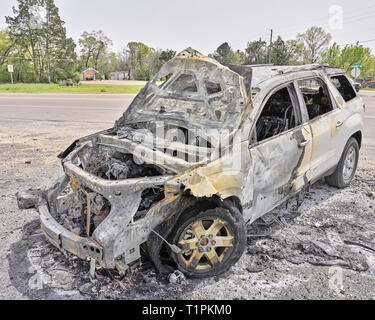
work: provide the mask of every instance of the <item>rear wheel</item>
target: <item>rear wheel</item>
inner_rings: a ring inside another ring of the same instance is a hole
[[[217,208],[208,210],[197,215],[189,214],[184,216],[173,232],[173,242],[184,251],[178,254],[171,252],[172,257],[181,271],[190,276],[199,278],[208,277],[220,274],[226,271],[239,260],[245,248],[246,242],[246,235],[245,222],[240,214],[234,217],[229,211],[223,208]]]
[[[332,186],[338,187],[339,188],[343,188],[349,186],[355,174],[357,167],[359,155],[359,146],[357,140],[354,138],[350,138],[346,145],[343,153],[335,171],[333,174],[325,178],[327,183]]]

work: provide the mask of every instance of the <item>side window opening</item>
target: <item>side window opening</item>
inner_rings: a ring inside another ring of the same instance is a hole
[[[262,111],[256,124],[256,133],[257,143],[271,137],[275,136],[292,128],[296,127],[297,123],[292,99],[288,89],[289,88],[285,87],[275,92],[270,98],[269,98],[264,107]]]
[[[222,91],[221,87],[219,83],[217,83],[210,81],[206,80],[205,83],[205,87],[208,95],[210,95],[218,93]]]
[[[347,78],[343,75],[339,76],[334,76],[330,78],[332,82],[338,90],[345,101],[347,102],[353,99],[357,96],[352,86]]]
[[[329,112],[333,110],[331,99],[330,99],[328,90],[326,86],[323,81],[317,78],[312,79],[302,80],[298,80],[298,85],[303,96],[309,117],[310,120],[314,119]]]
[[[182,74],[168,87],[168,91],[174,93],[194,93],[198,92],[197,86],[194,78],[193,75],[187,74]]]
[[[171,78],[172,74],[173,73],[169,73],[169,74],[165,76],[158,80],[156,84],[157,84],[158,87],[162,89],[168,80]]]

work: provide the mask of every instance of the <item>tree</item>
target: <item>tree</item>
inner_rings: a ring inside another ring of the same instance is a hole
[[[129,56],[129,73],[131,79],[144,80],[149,80],[152,75],[148,68],[149,64],[148,64],[151,53],[155,50],[140,42],[129,42],[127,45],[127,53]]]
[[[245,50],[245,63],[248,64],[263,64],[267,63],[268,59],[268,53],[267,42],[262,40],[261,37],[258,41],[248,42],[247,46]]]
[[[242,64],[244,61],[244,55],[239,51],[234,51],[227,42],[225,42],[219,46],[215,51],[214,53],[209,55],[211,57],[217,60],[219,63],[224,64]]]
[[[271,51],[271,59],[273,64],[278,65],[297,65],[309,63],[310,62],[306,59],[307,53],[304,44],[296,40],[283,41],[279,35],[277,39],[273,44]]]
[[[234,64],[244,64],[246,59],[245,53],[244,52],[240,50],[237,50],[233,52],[234,56],[234,60],[233,58]]]
[[[285,42],[285,46],[287,51],[289,55],[289,65],[295,65],[308,64],[309,62],[306,57],[308,55],[305,47],[304,44],[296,40],[289,40]]]
[[[287,45],[286,47],[285,43],[279,35],[277,39],[273,44],[271,50],[271,60],[273,64],[278,65],[288,65],[290,60],[291,54],[288,50]]]
[[[77,55],[75,51],[76,45],[72,38],[67,38],[63,39],[59,39],[55,44],[56,46],[51,52],[51,69],[53,72],[53,81],[64,79],[71,79],[73,74],[77,72],[78,66],[77,59]],[[58,80],[56,74],[58,70],[61,73]]]
[[[362,65],[361,72],[361,77],[368,77],[373,76],[374,69],[375,63],[374,57],[371,53],[370,49],[364,47],[358,43],[354,45],[348,45],[341,49],[335,42],[331,47],[327,48],[322,54],[320,61],[320,63],[324,63],[333,66],[344,69],[346,73],[350,76],[351,68],[356,62]]]
[[[100,29],[99,31],[93,31],[89,33],[85,31],[81,36],[79,40],[79,44],[81,48],[81,57],[82,63],[84,68],[93,67],[98,70],[98,63],[101,58],[107,54],[107,50],[113,44],[111,40],[103,33]]]
[[[75,50],[75,45],[73,39],[66,37],[66,29],[64,26],[65,22],[61,20],[58,9],[53,0],[18,0],[18,10],[13,7],[14,17],[6,17],[6,21],[9,26],[9,34],[19,59],[18,63],[23,63],[23,67],[25,67],[24,61],[31,59],[34,69],[35,81],[39,82],[46,79],[49,82],[56,78],[56,73],[62,73],[69,72],[75,64],[76,57]]]
[[[125,48],[121,48],[123,49],[117,54],[117,58],[119,66],[119,69],[123,71],[126,71],[128,74],[129,79],[131,79],[130,74],[130,57],[126,47]]]
[[[66,39],[66,30],[64,26],[65,22],[61,20],[59,15],[59,11],[54,2],[54,0],[43,0],[42,4],[45,9],[46,14],[45,19],[42,24],[41,33],[41,40],[44,51],[46,63],[48,82],[51,82],[51,69],[53,64],[56,64],[56,61],[52,61],[58,57],[61,59],[67,59],[75,57],[73,56],[72,51],[74,52],[75,45],[72,39]]]
[[[141,42],[129,42],[126,47],[121,50],[117,55],[119,66],[122,70],[127,72],[129,76],[129,79],[136,80],[150,80],[160,69],[162,65],[172,59],[176,55],[175,51],[169,49],[165,50],[157,49],[152,48]]]
[[[160,59],[161,64],[163,64],[167,62],[176,56],[176,51],[168,49],[160,52],[159,61]]]
[[[331,66],[335,66],[339,67],[340,64],[339,59],[339,58],[341,54],[341,50],[339,46],[335,43],[333,43],[333,45],[328,48],[324,51],[322,52],[320,61],[319,62],[323,64],[327,64]]]
[[[8,30],[0,30],[0,65],[3,65],[5,62],[8,56],[11,52],[12,44]]]
[[[107,77],[109,77],[109,74],[114,71],[119,71],[120,63],[119,65],[119,60],[115,53],[113,52],[109,52],[102,56],[98,62],[98,68],[102,74],[103,74]]]
[[[301,42],[305,45],[307,57],[309,63],[316,63],[325,47],[327,47],[332,38],[330,34],[325,32],[323,28],[314,26],[310,28],[304,33],[297,35],[297,40]]]
[[[25,53],[26,49],[11,40],[9,30],[5,29],[0,31],[0,82],[6,82],[10,81],[10,75],[7,68],[7,65],[10,64],[14,66],[14,70],[13,77],[15,81],[30,82],[35,80],[35,74],[33,70],[33,66],[30,59],[25,57]]]
[[[39,65],[38,61],[40,36],[40,29],[36,20],[36,16],[34,13],[36,7],[40,7],[41,3],[41,0],[18,0],[18,8],[13,7],[12,9],[15,16],[11,17],[9,16],[5,17],[7,23],[9,27],[10,36],[13,42],[23,46],[28,51],[32,58],[35,74],[36,82],[40,82],[39,71]]]

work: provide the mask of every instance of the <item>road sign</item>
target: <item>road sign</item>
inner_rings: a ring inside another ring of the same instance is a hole
[[[357,67],[356,67],[352,69],[351,74],[354,78],[360,77],[359,76],[361,72],[359,68]]]
[[[353,69],[354,68],[359,68],[359,69],[363,67],[361,64],[356,63],[350,67]]]
[[[14,70],[13,69],[13,65],[8,65],[8,72],[10,73],[12,85],[12,89],[14,90],[13,74]]]

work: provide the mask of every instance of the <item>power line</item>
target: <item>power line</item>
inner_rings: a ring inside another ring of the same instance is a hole
[[[361,41],[358,43],[363,43],[375,41],[375,39],[371,39],[369,40]]]
[[[354,23],[358,23],[365,22],[364,19],[374,19],[375,17],[375,13],[369,16],[363,17],[360,19],[348,21],[344,20],[343,23],[346,25]],[[281,32],[278,29],[279,33],[283,33],[285,38],[287,38],[291,36],[295,36],[296,34],[296,32],[295,31],[285,32]]]
[[[329,19],[329,16],[327,16],[323,18],[318,18],[310,20],[304,20],[304,22],[301,21],[301,23],[284,26],[280,26],[280,27],[276,29],[283,31],[288,31],[292,29],[298,29],[298,26],[300,26],[308,24],[317,24],[317,22],[326,21],[330,20]],[[351,21],[351,19],[357,18],[364,14],[368,16],[369,12],[364,13],[356,12],[355,14],[345,15],[344,16],[344,22],[348,20]],[[373,8],[375,8],[375,4],[371,6],[365,8],[359,9],[359,11],[366,10]],[[370,12],[373,13],[375,12]]]
[[[364,43],[371,42],[375,41],[375,39],[369,39],[371,40],[360,41],[356,41],[358,42],[351,43],[340,45],[338,46],[344,47],[350,45],[356,45],[358,43]]]
[[[362,16],[360,16],[353,20],[354,19],[345,20],[344,18],[343,23],[348,24],[359,21],[363,21],[364,19],[373,18],[375,16],[375,12],[370,12],[372,13],[368,13]]]
[[[296,24],[290,25],[287,27],[283,27],[277,28],[277,30],[279,34],[283,33],[285,38],[289,38],[288,37],[293,35],[294,36],[296,35],[296,31],[299,27],[300,26],[308,24],[315,24],[315,25],[319,24],[318,21],[329,21],[329,17],[325,17],[325,18],[316,19],[305,22],[300,24]],[[375,12],[373,11],[369,11],[371,12],[361,13],[357,12],[357,13],[343,16],[343,23],[346,24],[351,24],[359,21],[363,22],[364,19],[369,19],[369,18],[373,19],[375,16]],[[372,5],[372,6],[360,9],[360,11],[365,10],[367,10],[375,7],[375,5]]]

